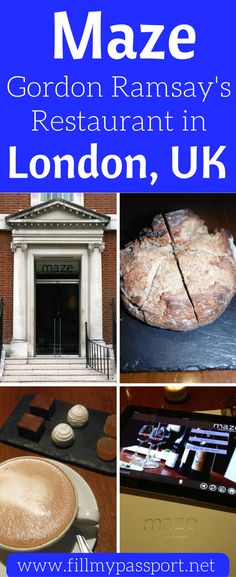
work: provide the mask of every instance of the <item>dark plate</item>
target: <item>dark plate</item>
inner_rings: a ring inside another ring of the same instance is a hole
[[[160,329],[146,325],[133,317],[121,306],[121,323],[120,336],[121,340],[120,355],[121,361],[120,366],[121,372],[147,372],[170,371],[183,371],[213,369],[236,369],[236,297],[234,297],[227,309],[220,318],[207,326],[188,332],[182,332]]]
[[[155,328],[147,325],[130,316],[121,306],[121,372],[185,371],[211,369],[236,369],[236,296],[221,317],[213,323],[204,327],[186,333]],[[236,206],[234,195],[228,194],[220,194],[216,195],[208,194],[121,194],[120,202],[121,248],[137,237],[142,228],[150,225],[154,216],[159,213],[189,207],[205,220],[209,228],[225,228],[231,231],[232,235],[236,238]]]
[[[72,446],[67,448],[56,447],[51,440],[51,430],[58,424],[66,421],[68,411],[72,405],[61,401],[55,401],[55,411],[52,417],[46,423],[46,429],[38,443],[19,437],[17,430],[17,423],[25,412],[30,412],[29,405],[35,395],[26,395],[21,400],[12,414],[1,429],[0,434],[0,441],[18,447],[42,454],[44,456],[95,471],[101,473],[112,475],[116,475],[116,460],[108,462],[100,460],[96,453],[96,446],[97,440],[105,435],[103,431],[104,424],[108,414],[97,410],[89,409],[89,419],[88,423],[84,428],[78,429],[74,429],[75,436],[75,440]]]

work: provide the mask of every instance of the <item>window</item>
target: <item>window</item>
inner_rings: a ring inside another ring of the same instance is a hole
[[[74,193],[41,193],[41,202],[47,201],[53,199],[51,200],[56,199],[59,197],[69,201],[74,202]]]
[[[84,205],[84,194],[82,193],[31,193],[31,206],[34,206],[43,202],[45,202],[52,199],[57,199],[62,198],[68,201],[73,202],[82,206]]]

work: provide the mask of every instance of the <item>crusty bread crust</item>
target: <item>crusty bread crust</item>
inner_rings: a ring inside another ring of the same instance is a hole
[[[200,240],[190,243],[189,248],[177,253],[177,258],[191,299],[198,319],[199,325],[207,324],[218,318],[225,310],[234,295],[236,291],[236,264],[230,248],[228,236],[224,230],[213,235],[204,236],[202,244]]]
[[[189,209],[183,209],[178,211],[170,212],[165,214],[165,220],[168,228],[170,232],[171,238],[176,250],[184,248],[188,244],[190,239],[193,240],[204,234],[208,234],[208,230],[204,223],[205,222],[201,219]]]
[[[155,217],[150,228],[144,229],[140,234],[140,238],[130,243],[121,252],[121,290],[123,302],[131,314],[140,320],[154,326],[167,329],[182,331],[187,331],[212,322],[222,314],[236,292],[236,265],[231,234],[224,230],[217,230],[210,234],[203,221],[191,211],[187,209]]]
[[[166,225],[164,217],[161,215],[156,215],[153,220],[150,228],[146,228],[139,234],[143,242],[147,242],[152,243],[160,247],[166,247],[168,251],[171,251],[171,238]]]

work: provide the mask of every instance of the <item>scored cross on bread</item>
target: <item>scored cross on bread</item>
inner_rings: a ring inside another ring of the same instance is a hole
[[[141,234],[140,239],[130,243],[121,253],[121,262],[122,280],[121,285],[124,303],[130,313],[148,324],[159,327],[180,330],[186,330],[197,327],[197,320],[185,289],[180,272],[178,268],[171,243],[171,239],[162,215],[158,215],[154,220],[151,229],[145,229]]]

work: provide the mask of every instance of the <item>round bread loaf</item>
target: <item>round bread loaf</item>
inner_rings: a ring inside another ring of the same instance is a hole
[[[231,235],[223,229],[217,230],[210,233],[202,220],[188,208],[155,217],[150,228],[146,228],[140,233],[140,237],[127,245],[121,252],[121,289],[123,302],[132,315],[150,325],[162,328],[183,331],[191,330],[207,324],[217,319],[224,311],[236,292],[236,249]]]

